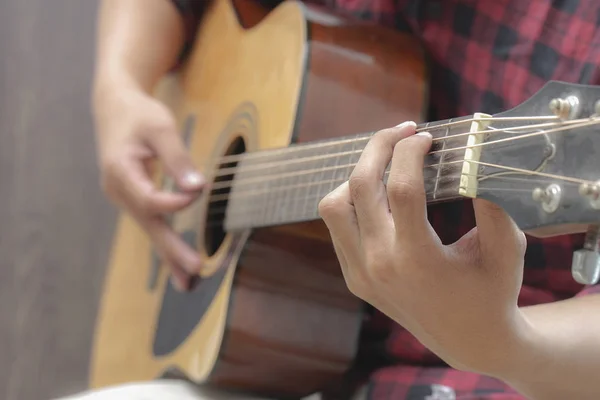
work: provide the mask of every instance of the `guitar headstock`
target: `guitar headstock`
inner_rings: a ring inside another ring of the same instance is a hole
[[[479,127],[471,132],[479,138],[472,150],[480,149],[476,159],[471,158],[476,167],[476,197],[488,199],[504,208],[524,231],[536,236],[544,236],[586,231],[590,224],[600,224],[600,137],[600,87],[556,82],[550,82],[529,99],[513,109],[480,120]]]
[[[574,258],[574,276],[576,269],[587,268],[593,276],[575,278],[582,282],[598,281],[600,272],[600,257],[598,251],[600,216],[600,86],[583,85],[551,81],[529,99],[513,109],[483,119],[473,133],[477,132],[474,140],[479,142],[480,151],[472,169],[476,171],[476,197],[490,200],[506,210],[522,230],[533,236],[552,236],[564,234],[588,232],[586,250],[595,254],[593,260],[583,253],[576,254]]]

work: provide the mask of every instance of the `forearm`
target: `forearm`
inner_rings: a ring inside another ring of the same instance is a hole
[[[181,51],[185,36],[184,21],[170,0],[102,0],[99,15],[97,39],[96,67],[94,81],[94,93],[96,100],[107,92],[114,93],[114,87],[135,87],[149,92],[163,75],[174,66]]]
[[[536,306],[526,307],[522,309],[532,328],[530,335],[525,341],[528,345],[514,355],[514,365],[501,378],[528,397],[535,400],[574,399],[582,400],[599,398],[598,378],[600,377],[600,295],[589,295],[589,296]]]

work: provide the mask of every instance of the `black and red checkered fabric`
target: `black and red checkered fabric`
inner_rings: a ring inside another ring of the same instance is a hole
[[[575,83],[600,84],[600,0],[321,0],[325,5],[336,11],[411,33],[421,38],[431,58],[431,120],[445,119],[479,112],[496,113],[515,106],[530,97],[549,80],[561,80]],[[450,369],[405,330],[375,310],[365,327],[359,361],[362,366],[371,368],[369,398],[373,400],[394,399],[464,399],[509,400],[523,398],[510,388],[495,379]],[[524,284],[520,297],[520,305],[538,304],[600,292],[600,286],[584,287],[573,280],[570,270],[572,252],[582,246],[582,234],[544,239],[528,238]],[[472,228],[475,223],[471,202],[466,201],[430,207],[429,213],[432,224],[444,242],[453,242]],[[182,10],[188,10],[188,21],[193,8],[185,5],[205,2],[191,0],[174,0]],[[278,0],[261,0],[272,4]]]

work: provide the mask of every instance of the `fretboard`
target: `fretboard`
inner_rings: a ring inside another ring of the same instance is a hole
[[[235,175],[226,204],[225,229],[232,230],[269,226],[300,222],[318,219],[318,205],[321,199],[349,178],[363,150],[372,134],[369,133],[322,141],[293,145],[287,148],[263,151],[244,155],[235,168]],[[431,133],[434,138],[449,138],[442,140],[434,140],[430,153],[426,156],[424,164],[424,183],[428,203],[451,200],[459,197],[458,193],[461,164],[455,161],[464,159],[464,150],[451,151],[447,149],[466,146],[467,135],[452,136],[468,132],[469,123],[458,123],[472,118],[472,115],[460,118],[440,121],[419,125],[417,129],[424,129]],[[384,183],[387,182],[389,165],[384,176]]]

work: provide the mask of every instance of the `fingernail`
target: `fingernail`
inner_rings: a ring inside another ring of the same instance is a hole
[[[424,132],[420,132],[416,133],[416,135],[421,136],[432,138],[432,136],[430,132],[422,131]]]
[[[406,121],[402,123],[396,126],[396,127],[401,128],[411,126],[416,127],[416,123],[413,121]]]
[[[185,183],[191,186],[198,186],[202,184],[203,180],[202,176],[198,173],[193,171],[187,173],[184,177],[184,179]]]

